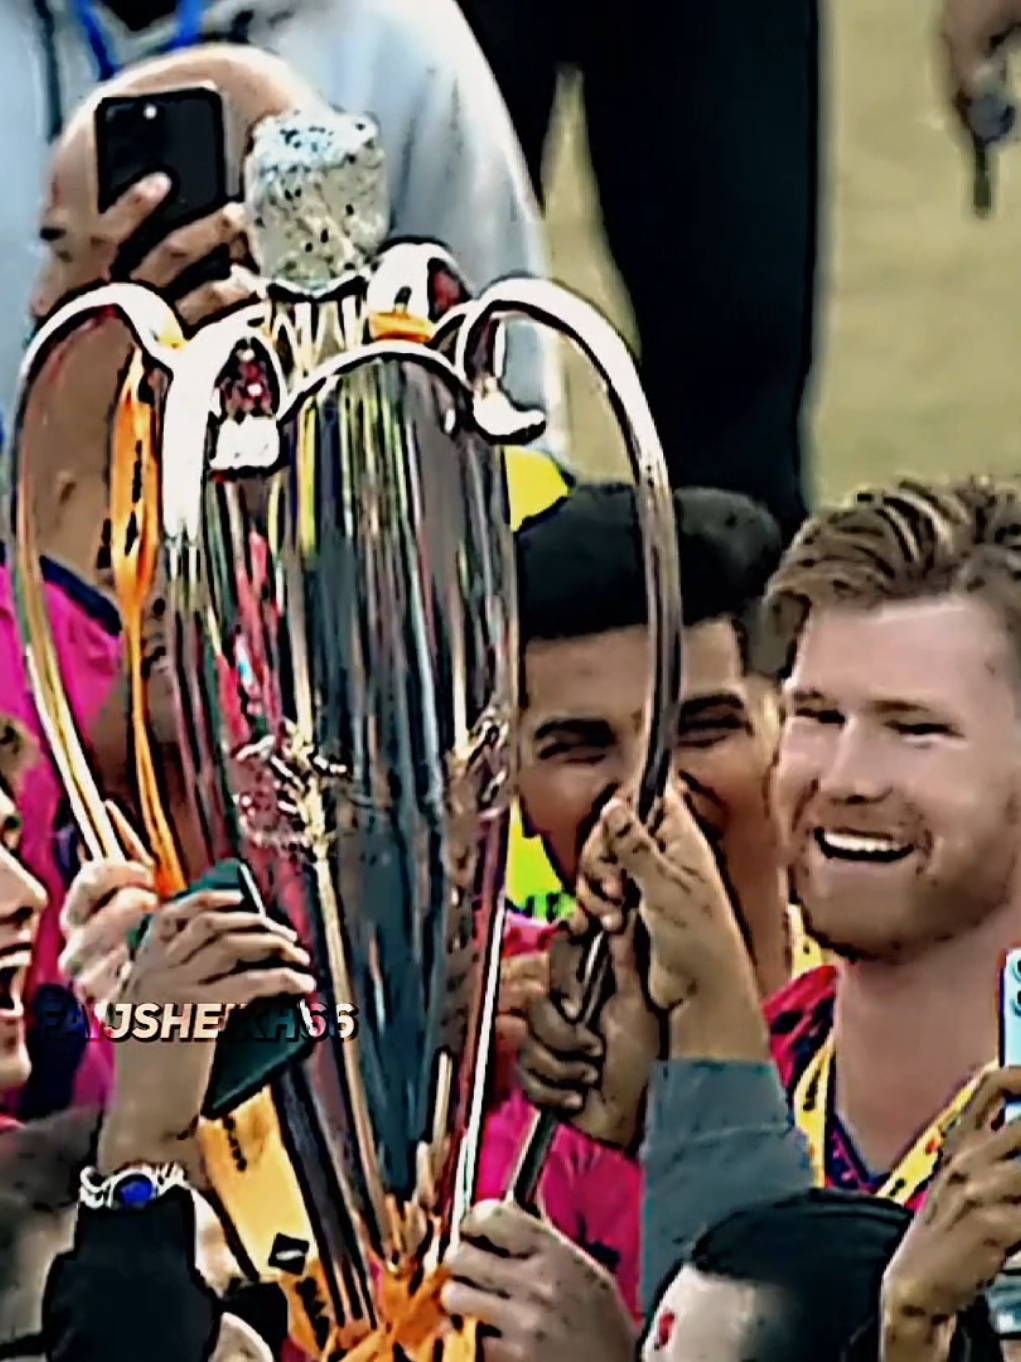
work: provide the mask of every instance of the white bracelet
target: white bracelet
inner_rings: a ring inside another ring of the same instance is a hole
[[[188,1182],[184,1167],[176,1164],[138,1164],[128,1166],[106,1177],[100,1175],[94,1167],[86,1168],[81,1172],[79,1199],[80,1205],[91,1210],[129,1210],[142,1209],[175,1188],[187,1188]]]

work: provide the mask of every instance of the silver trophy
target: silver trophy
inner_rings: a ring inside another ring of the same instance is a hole
[[[157,540],[167,602],[186,785],[209,866],[242,865],[254,899],[290,919],[314,954],[322,1034],[268,1066],[256,1055],[254,1082],[210,1107],[201,1137],[213,1190],[252,1274],[279,1280],[289,1296],[293,1339],[316,1357],[434,1359],[436,1345],[474,1355],[471,1322],[452,1332],[437,1308],[443,1256],[473,1198],[497,995],[519,662],[504,449],[540,436],[543,413],[519,411],[500,387],[504,324],[512,320],[551,325],[575,341],[599,368],[625,433],[638,481],[657,664],[641,803],[646,812],[666,780],[679,689],[681,609],[672,508],[662,452],[626,346],[594,309],[555,286],[526,278],[504,282],[472,300],[441,246],[383,243],[389,216],[377,131],[369,118],[285,116],[259,127],[244,175],[252,243],[266,285],[260,301],[183,339],[166,305],[140,286],[110,286],[78,299],[43,328],[24,364],[22,400],[49,347],[102,307],[118,312],[140,347],[118,411],[113,482],[142,489],[133,522],[151,529],[120,549],[122,604],[154,586],[144,544]],[[49,635],[29,514],[30,470],[20,467],[15,515],[18,595],[32,677],[87,849],[93,855],[123,854],[69,713]],[[186,877],[157,793],[139,798],[149,842],[159,853],[166,889],[183,889]],[[523,1181],[537,1177],[546,1131],[531,1139]],[[603,954],[594,942],[583,981],[595,999]]]

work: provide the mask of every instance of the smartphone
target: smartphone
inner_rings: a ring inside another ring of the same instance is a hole
[[[1000,1067],[1021,1067],[1021,949],[1013,949],[1008,954],[1002,971],[1001,988]],[[1021,1118],[1021,1100],[1007,1103],[1004,1113],[1004,1120],[1011,1121]]]
[[[253,1097],[288,1066],[305,1058],[313,1044],[300,998],[288,997],[259,999],[232,1013],[219,1037],[202,1113],[208,1119],[220,1119]],[[203,891],[239,891],[242,897],[241,911],[267,912],[248,868],[240,860],[232,859],[218,863],[180,897]],[[128,941],[133,955],[138,950],[153,918],[147,917],[137,926]],[[275,962],[269,959],[245,968],[271,968]]]
[[[148,95],[105,98],[98,104],[95,115],[98,209],[105,213],[135,184],[152,174],[162,171],[171,181],[170,193],[120,250],[113,272],[114,280],[128,280],[151,251],[172,232],[193,223],[226,206],[228,200],[223,99],[212,86],[200,85]],[[230,261],[227,248],[220,248],[209,257],[186,270],[167,295],[172,299],[182,297],[202,283],[229,275]]]

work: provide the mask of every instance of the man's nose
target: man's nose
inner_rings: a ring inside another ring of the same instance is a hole
[[[27,931],[44,908],[47,900],[46,891],[13,854],[4,847],[0,847],[0,922],[6,930],[18,929]]]
[[[845,723],[829,746],[818,775],[818,790],[821,795],[835,802],[864,802],[878,798],[889,788],[891,774],[877,746],[871,739],[867,729],[853,720]]]

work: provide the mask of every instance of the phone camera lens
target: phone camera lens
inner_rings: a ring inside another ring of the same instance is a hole
[[[143,119],[147,122],[154,122],[158,116],[158,109],[156,105],[152,103],[146,103],[143,108]]]

